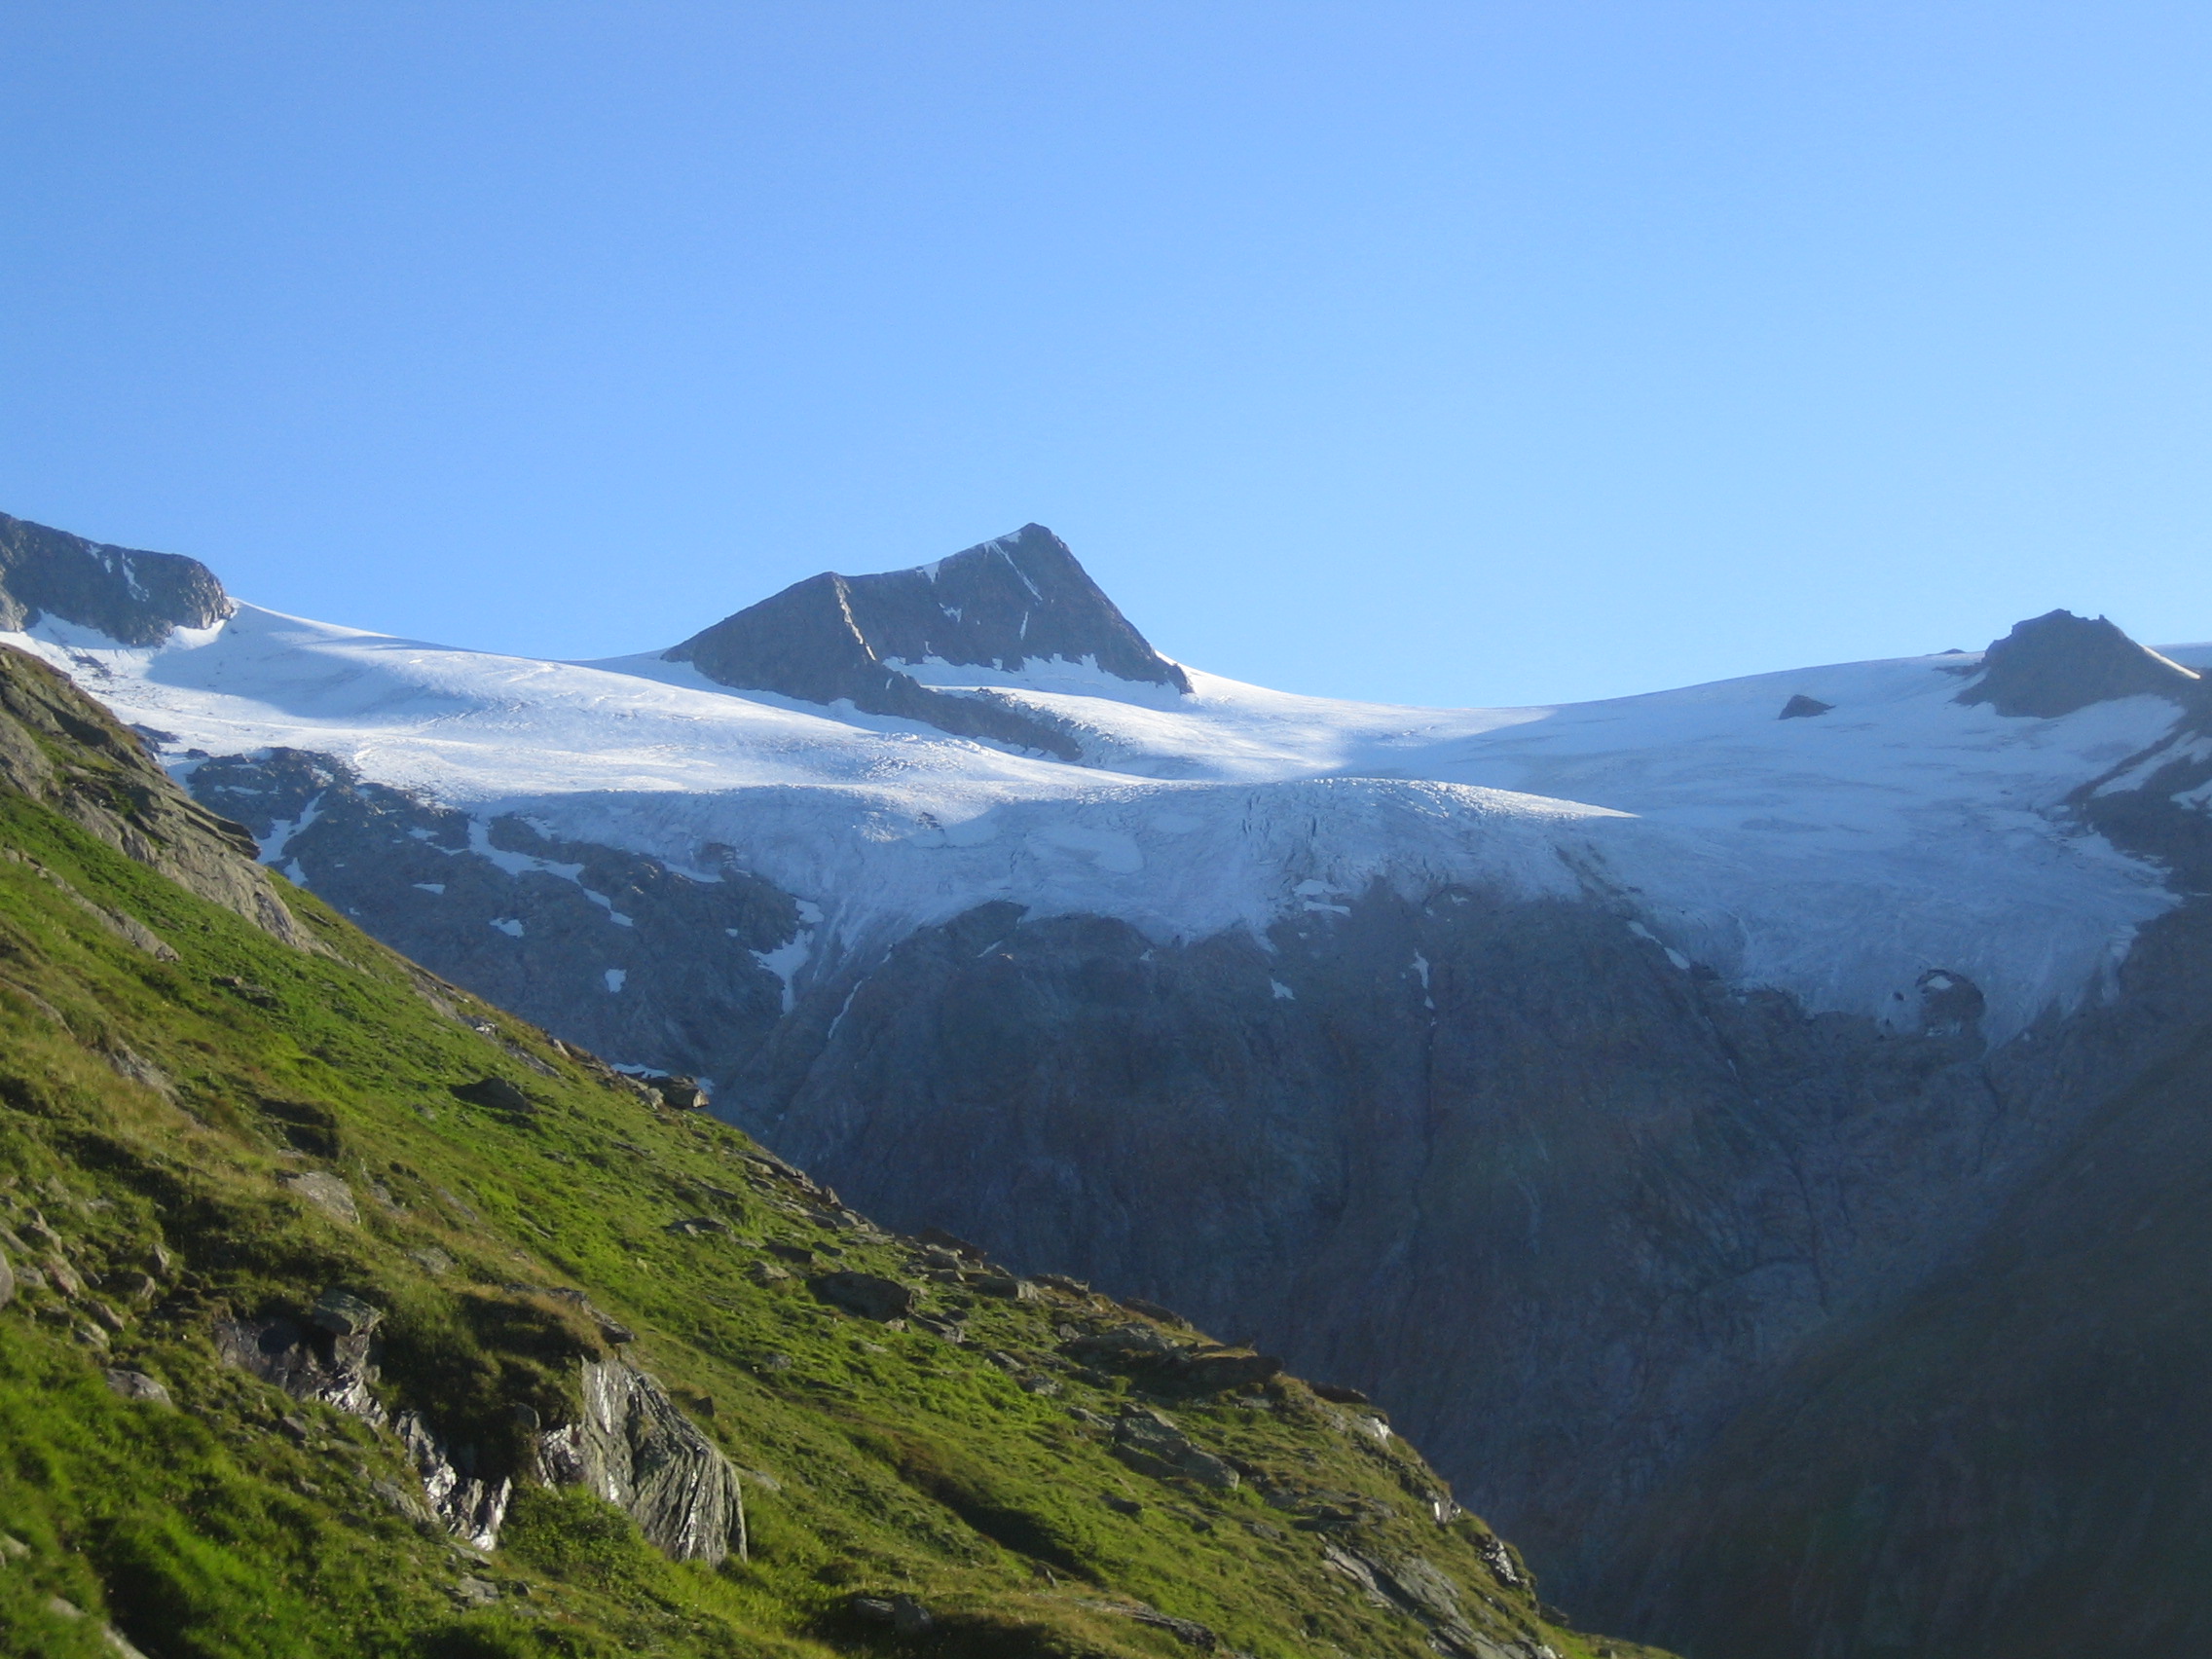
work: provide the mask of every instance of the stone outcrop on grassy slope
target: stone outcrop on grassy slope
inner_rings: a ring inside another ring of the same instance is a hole
[[[729,1460],[676,1406],[656,1380],[617,1359],[581,1361],[582,1411],[577,1421],[544,1433],[537,1444],[537,1467],[548,1484],[582,1486],[633,1515],[647,1539],[674,1560],[718,1563],[729,1554],[747,1554],[741,1482]]]
[[[19,650],[0,646],[0,786],[51,806],[85,830],[194,893],[242,916],[288,944],[306,948],[309,941],[256,862],[257,845],[240,828],[193,800],[155,764],[138,739],[56,672]]]

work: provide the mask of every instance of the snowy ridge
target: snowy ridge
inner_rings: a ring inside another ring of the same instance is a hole
[[[1993,1038],[2094,991],[2141,925],[2175,902],[2154,870],[2084,831],[2059,809],[2067,793],[2165,736],[2179,711],[2159,696],[2118,698],[2053,720],[2009,718],[1954,701],[1973,655],[1845,664],[1551,710],[1418,710],[1294,696],[1190,671],[1190,694],[1118,681],[1083,664],[1034,660],[1017,673],[918,664],[934,686],[991,689],[1082,733],[1084,764],[1031,758],[903,720],[719,687],[687,664],[639,656],[577,665],[475,652],[321,624],[241,605],[229,620],[134,648],[55,621],[6,639],[55,663],[127,719],[215,754],[283,746],[333,753],[375,781],[423,791],[482,817],[521,810],[550,832],[699,867],[702,843],[732,845],[748,867],[821,909],[815,944],[772,965],[790,988],[839,946],[879,941],[998,898],[1049,914],[1090,910],[1127,920],[1158,938],[1195,938],[1344,904],[1380,880],[1413,897],[1453,882],[1529,897],[1589,897],[1613,906],[1675,954],[1741,983],[1788,988],[1815,1008],[1902,1017],[1920,975],[1933,968],[1970,975],[1988,996]],[[1800,692],[1835,706],[1817,719],[1778,720],[1780,706]]]

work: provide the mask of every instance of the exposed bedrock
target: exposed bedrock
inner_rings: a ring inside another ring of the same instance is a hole
[[[2139,694],[2161,695],[2177,701],[2193,701],[2203,691],[2200,676],[2137,644],[2105,617],[2088,619],[2060,608],[2019,623],[1985,652],[1978,678],[1956,699],[1963,704],[1988,703],[2003,717],[2057,718],[2104,700]]]
[[[708,678],[734,688],[765,690],[824,706],[846,700],[862,712],[917,720],[952,733],[1079,760],[1083,752],[1075,736],[1045,717],[985,691],[948,692],[922,684],[903,667],[931,661],[1015,673],[1032,660],[1086,662],[1124,681],[1190,690],[1184,671],[1152,648],[1052,532],[1034,524],[929,566],[859,577],[823,571],[719,622],[664,653],[668,660],[689,662]]]
[[[166,640],[175,627],[203,628],[231,614],[234,608],[214,572],[191,558],[97,543],[68,533],[0,514],[0,630],[18,632],[50,616],[92,630],[126,645],[152,645]]]
[[[1862,1308],[1802,1346],[1720,1436],[1637,1504],[1588,1603],[1700,1659],[1761,1659],[1780,1654],[1912,1657],[2212,1652],[2212,1419],[2203,1402],[2212,1354],[2212,1143],[2205,1117],[2212,1090],[2212,907],[2200,902],[2156,929],[2137,950],[2121,1001],[2050,1064],[2014,1059],[2018,1086],[2046,1096],[2115,1075],[2110,1048],[2142,1047],[2120,1086],[2091,1088],[2092,1105],[1963,1251],[1909,1293]]]

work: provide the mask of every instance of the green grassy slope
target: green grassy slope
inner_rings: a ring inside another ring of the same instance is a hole
[[[1456,1606],[1457,1652],[1591,1656],[1649,1651],[1571,1633],[1541,1607],[1512,1553],[1475,1518],[1435,1519],[1442,1483],[1407,1446],[1288,1378],[1198,1394],[1081,1352],[1081,1336],[1135,1322],[1199,1341],[1071,1286],[1014,1301],[878,1232],[721,1124],[657,1107],[589,1058],[424,975],[300,892],[283,896],[319,950],[301,950],[122,854],[51,798],[0,788],[0,1247],[20,1279],[0,1320],[0,1654],[113,1654],[105,1625],[156,1659],[226,1655],[1193,1654],[1209,1646],[1270,1658],[1434,1654],[1430,1632]],[[334,1286],[383,1309],[380,1396],[390,1410],[418,1409],[492,1475],[528,1468],[528,1428],[573,1419],[580,1360],[609,1349],[608,1319],[636,1334],[624,1347],[745,1472],[751,1559],[677,1565],[648,1547],[628,1515],[579,1491],[523,1487],[495,1553],[470,1552],[420,1514],[421,1484],[392,1434],[285,1393],[222,1360],[210,1333],[222,1317],[302,1316]],[[165,781],[89,703],[32,740],[125,821],[174,808]],[[1242,1475],[1233,1490],[1141,1472],[1113,1455],[1111,1423],[1135,1404],[1156,1407]],[[924,1285],[923,1314],[965,1320],[965,1341],[863,1320],[817,1301],[806,1278],[842,1268]],[[906,1634],[854,1610],[856,1595],[914,1597],[933,1628]],[[312,1170],[344,1180],[356,1215],[330,1214],[295,1183]],[[503,1078],[529,1097],[527,1112],[469,1103],[454,1089]],[[0,679],[52,701],[60,682],[10,652]],[[109,1370],[155,1378],[173,1403],[120,1397]],[[600,1318],[546,1290],[582,1290]]]

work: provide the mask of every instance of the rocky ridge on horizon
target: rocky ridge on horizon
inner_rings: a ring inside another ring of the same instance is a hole
[[[159,645],[176,628],[204,628],[232,614],[232,605],[218,578],[203,564],[186,557],[105,544],[0,513],[0,632],[22,630],[50,614],[129,645]]]

